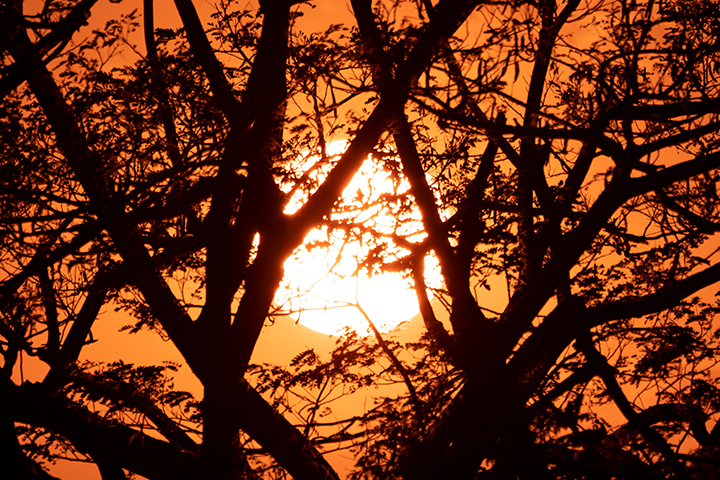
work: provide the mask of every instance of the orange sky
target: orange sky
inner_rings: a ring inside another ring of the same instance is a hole
[[[182,358],[171,342],[164,342],[154,333],[142,332],[132,335],[118,330],[123,326],[132,322],[126,314],[113,312],[112,306],[106,306],[93,329],[93,337],[97,342],[85,347],[80,359],[110,362],[122,359],[125,363],[144,364],[156,364],[163,361],[182,363]],[[315,332],[301,325],[296,325],[289,317],[279,317],[273,326],[266,326],[259,339],[252,358],[253,363],[268,362],[286,366],[292,358],[307,348],[313,348],[320,352],[328,352],[334,347],[335,339],[327,335]],[[318,0],[314,9],[306,5],[301,7],[305,15],[297,22],[297,27],[305,31],[323,30],[332,23],[354,24],[347,0]],[[100,0],[95,8],[88,27],[84,31],[101,27],[106,21],[134,9],[142,14],[142,0],[125,0],[117,5],[105,0]],[[61,463],[50,472],[62,478],[85,480],[94,480],[100,478],[95,465],[68,465]],[[179,18],[171,0],[156,0],[155,12],[156,28],[171,28],[180,26]],[[490,292],[483,290],[477,294],[482,295],[481,305],[501,310],[507,298],[504,288],[497,280]],[[191,391],[198,397],[202,397],[202,387],[189,369],[185,366],[177,373],[175,385],[178,389]],[[401,341],[416,340],[423,328],[420,318],[416,315],[399,337]],[[207,21],[214,10],[209,0],[193,0],[202,19]],[[25,356],[25,378],[40,379],[44,372]],[[342,461],[345,454],[333,455],[330,459],[341,475],[347,472],[347,461]],[[132,38],[141,51],[145,48],[141,27]],[[248,2],[249,7],[255,2]]]

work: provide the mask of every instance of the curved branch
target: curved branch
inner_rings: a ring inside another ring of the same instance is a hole
[[[583,315],[586,320],[586,324],[590,327],[598,326],[613,320],[627,318],[638,318],[665,310],[677,305],[682,300],[715,283],[720,282],[720,262],[682,280],[675,281],[660,288],[653,293],[642,297],[632,297],[607,304],[585,309]]]
[[[297,480],[338,480],[339,478],[332,468],[311,443],[291,424],[268,404],[256,390],[244,381],[235,383],[227,393],[237,400],[235,414],[238,418],[240,427],[261,445]]]
[[[395,78],[383,91],[382,99],[333,169],[322,184],[303,207],[296,212],[293,221],[301,238],[328,213],[341,195],[345,187],[377,142],[380,135],[406,100],[408,88],[414,83],[433,58],[440,45],[450,38],[467,19],[479,2],[475,0],[442,0],[435,8],[436,13],[432,21],[425,25],[421,34],[407,58],[398,68]]]
[[[60,20],[52,24],[51,31],[36,42],[34,46],[41,57],[57,46],[66,44],[70,39],[74,33],[78,31],[87,21],[90,16],[92,7],[96,4],[98,0],[82,0],[75,5],[71,11]],[[19,64],[16,63],[3,68],[0,78],[0,98],[3,98],[19,86],[25,79],[23,70]],[[50,60],[46,58],[46,62]]]
[[[683,465],[679,462],[678,455],[672,450],[663,436],[650,426],[644,417],[638,413],[625,395],[615,376],[616,372],[614,368],[608,364],[606,358],[598,352],[592,343],[591,335],[589,330],[578,336],[577,343],[580,350],[585,356],[588,362],[595,366],[606,387],[606,390],[630,425],[634,427],[662,454],[666,461],[670,463],[678,478],[687,478],[687,473]]]
[[[91,456],[95,461],[109,465],[117,465],[153,480],[171,480],[179,478],[201,478],[197,458],[168,443],[148,436],[141,432],[126,426],[109,424],[85,408],[54,397],[42,385],[26,383],[21,386],[15,386],[7,377],[3,376],[0,380],[0,394],[10,403],[8,411],[12,412],[13,421],[39,426],[61,435],[67,439],[80,451]]]
[[[441,322],[437,320],[435,315],[427,293],[423,271],[424,271],[424,251],[415,253],[412,264],[412,272],[415,290],[421,314],[426,328],[437,347],[442,348],[455,364],[455,345],[452,337],[446,330]]]
[[[175,0],[175,4],[186,32],[193,56],[202,67],[207,77],[217,105],[231,124],[236,124],[242,130],[248,127],[252,120],[241,116],[240,105],[225,75],[223,68],[215,56],[192,0]]]
[[[154,0],[143,0],[144,28],[144,33],[148,62],[150,66],[152,81],[157,89],[159,97],[157,107],[160,111],[160,114],[165,132],[167,147],[167,153],[173,165],[177,165],[181,159],[179,151],[179,141],[172,112],[170,105],[167,86],[164,80],[160,67],[154,31]]]
[[[614,320],[629,318],[641,318],[676,306],[679,302],[703,289],[720,281],[720,263],[683,279],[676,281],[661,288],[652,294],[639,297],[633,297],[594,307],[587,308],[581,299],[573,296],[558,305],[533,332],[514,354],[508,365],[508,375],[524,384],[526,398],[530,397],[537,385],[538,379],[543,378],[558,356],[585,330],[599,326]]]

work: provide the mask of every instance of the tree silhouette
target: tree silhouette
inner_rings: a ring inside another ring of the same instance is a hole
[[[175,0],[183,29],[155,30],[152,0],[144,0],[142,16],[132,12],[89,34],[83,27],[97,1],[46,2],[36,14],[16,0],[0,7],[2,117],[0,167],[3,278],[0,293],[2,352],[0,470],[15,478],[50,478],[41,461],[75,456],[95,463],[104,479],[126,478],[126,471],[149,478],[339,478],[321,454],[328,448],[354,448],[358,478],[712,478],[719,462],[716,302],[708,289],[720,280],[716,243],[720,226],[718,117],[719,4],[710,0],[476,2],[459,0],[388,2],[350,1],[355,24],[331,26],[323,32],[301,32],[295,25],[309,4],[288,0],[265,0],[247,10],[229,1],[219,2],[211,23],[204,26],[190,0]],[[289,368],[248,364],[283,277],[283,263],[315,227],[341,232],[366,247],[357,270],[404,272],[414,284],[427,333],[419,342],[403,346],[375,331],[375,341],[348,333],[327,360],[310,350],[296,357]],[[107,307],[127,310],[135,320],[128,330],[150,329],[172,342],[204,387],[202,402],[168,385],[168,372],[178,367],[78,362],[93,325]],[[349,392],[390,381],[404,393],[380,399],[360,415],[331,423],[321,421],[332,391]],[[340,201],[344,188],[369,156],[399,187],[368,204],[362,194]],[[29,355],[49,368],[41,382],[24,381],[12,372]],[[445,286],[428,289],[424,266],[430,254],[437,258]],[[146,48],[137,61],[129,59],[141,17]],[[330,156],[327,146],[334,139],[348,139],[346,152]],[[383,214],[395,219],[391,228],[377,220]]]

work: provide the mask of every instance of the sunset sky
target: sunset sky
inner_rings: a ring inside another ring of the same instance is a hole
[[[682,10],[683,1],[566,0],[533,2],[354,2],[357,19],[348,0],[311,0],[311,4],[271,3],[277,10],[259,11],[258,1],[230,2],[215,31],[202,31],[188,2],[193,2],[204,25],[212,22],[215,0],[178,0],[188,36],[165,31],[144,60],[143,0],[98,0],[86,25],[44,65],[45,45],[74,19],[54,23],[64,7],[29,18],[3,6],[4,105],[3,170],[2,246],[0,347],[6,370],[0,393],[8,391],[8,460],[0,456],[0,471],[31,471],[59,450],[49,431],[70,442],[85,462],[60,461],[48,471],[64,479],[97,480],[131,469],[153,478],[170,474],[236,478],[254,470],[304,478],[346,478],[351,470],[375,478],[471,478],[478,476],[584,478],[605,467],[613,479],[628,471],[657,472],[718,458],[720,405],[706,391],[720,393],[720,305],[715,296],[720,276],[720,81],[720,49],[712,46],[701,17]],[[154,27],[168,30],[183,26],[173,0],[154,0]],[[118,35],[117,18],[138,22],[130,36]],[[44,0],[23,1],[26,16],[43,7]],[[286,37],[293,9],[302,13],[291,28],[302,35]],[[191,392],[200,405],[163,383],[171,376],[175,390]],[[706,7],[720,0],[686,0]],[[674,414],[655,418],[657,406]]]

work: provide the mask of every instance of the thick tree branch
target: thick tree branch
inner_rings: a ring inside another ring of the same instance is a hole
[[[263,242],[267,243],[268,231],[264,226],[277,221],[282,216],[281,194],[269,170],[279,158],[278,150],[282,142],[282,129],[285,119],[287,46],[291,3],[284,2],[265,12],[262,34],[259,40],[256,57],[240,109],[255,121],[251,127],[232,122],[232,128],[225,145],[218,180],[207,221],[214,234],[208,244],[207,279],[207,299],[199,324],[208,324],[216,332],[227,330],[230,325],[230,305],[239,285],[255,232],[260,232]],[[245,190],[232,189],[228,184],[244,159],[250,164],[249,181],[252,185]],[[235,322],[251,325],[262,324],[267,311],[246,316],[245,307],[241,305],[240,314],[235,316]],[[236,219],[235,227],[231,228],[233,205],[242,197],[241,209],[251,214]],[[251,328],[241,341],[249,343],[250,353],[261,330]],[[256,287],[246,278],[246,289],[276,289],[279,281]],[[254,297],[266,297],[266,293],[254,293],[242,302],[259,302]],[[270,227],[274,234],[284,237],[285,232],[278,232],[276,224]],[[244,370],[246,364],[241,353],[239,369]]]
[[[175,298],[155,267],[155,262],[143,247],[132,239],[132,228],[123,222],[124,213],[116,210],[105,175],[100,169],[102,164],[91,151],[75,117],[46,66],[37,59],[26,33],[12,22],[18,16],[6,10],[3,16],[3,40],[16,61],[22,64],[32,91],[38,100],[55,134],[56,140],[66,159],[90,200],[90,209],[96,213],[113,238],[130,269],[136,273],[137,283],[163,327],[186,359],[191,368],[201,376],[207,365],[204,356],[197,355],[197,339],[190,331],[192,321],[177,303]]]
[[[454,341],[441,322],[437,319],[435,315],[427,293],[424,276],[424,252],[416,252],[413,259],[412,270],[415,291],[423,321],[428,332],[435,343],[438,347],[443,349],[449,357],[457,362],[455,358],[455,346]]]
[[[92,7],[96,4],[98,0],[80,0],[67,15],[60,20],[52,24],[51,31],[38,40],[34,45],[39,57],[43,57],[51,50],[59,46],[65,45],[71,38],[87,21],[90,16]],[[3,98],[25,81],[24,72],[20,64],[16,63],[2,68],[0,79],[0,98]],[[45,59],[46,62],[51,59]]]
[[[517,341],[531,324],[537,314],[554,293],[556,288],[581,255],[614,213],[629,196],[627,174],[618,172],[576,228],[562,237],[551,249],[553,255],[551,259],[533,279],[531,283],[513,296],[504,320],[503,331],[501,342],[508,357]]]
[[[239,130],[244,130],[251,124],[252,118],[242,117],[240,105],[226,77],[222,66],[218,61],[210,44],[196,10],[191,0],[175,0],[175,4],[184,26],[191,48],[193,56],[203,70],[209,82],[218,108],[222,111],[229,122]]]
[[[228,393],[238,400],[234,413],[239,417],[241,428],[265,448],[296,480],[338,480],[338,476],[310,442],[302,436],[298,430],[268,404],[251,386],[244,382],[237,382]]]
[[[199,478],[198,463],[196,458],[165,442],[155,439],[129,427],[109,424],[83,407],[51,396],[41,385],[26,383],[19,387],[13,385],[6,376],[0,379],[0,393],[9,400],[14,421],[39,426],[58,433],[66,438],[81,452],[89,455],[96,461],[112,465],[118,465],[153,480],[174,480],[178,478]]]
[[[398,109],[402,110],[402,106],[407,98],[407,91],[432,60],[440,45],[450,38],[465,21],[479,2],[468,0],[443,0],[436,7],[436,17],[424,27],[420,37],[405,61],[398,66],[396,76],[383,92],[382,99],[349,146],[334,169],[330,173],[322,184],[309,200],[295,215],[293,222],[302,237],[327,214],[340,196],[345,187],[377,142],[379,136],[389,125]]]
[[[458,261],[449,243],[447,232],[438,212],[434,197],[427,182],[409,125],[404,113],[399,113],[396,119],[396,129],[394,136],[404,173],[410,182],[411,190],[419,208],[425,229],[429,237],[429,247],[434,249],[438,256],[443,275],[446,280],[449,292],[453,300],[453,313],[450,318],[457,341],[457,345],[461,350],[460,354],[468,361],[471,356],[470,351],[475,349],[480,336],[488,334],[492,328],[492,322],[488,320],[479,308],[469,289],[469,264]]]
[[[18,440],[15,429],[15,425],[10,414],[9,405],[5,405],[6,401],[0,400],[0,443],[0,477],[15,480],[29,480],[33,479],[42,480],[61,480],[49,474],[36,462],[25,455]]]
[[[173,165],[178,165],[181,160],[179,149],[179,141],[169,97],[166,83],[160,66],[155,38],[154,25],[154,0],[143,0],[143,27],[148,61],[151,71],[152,82],[158,94],[158,106],[164,129],[168,156]]]
[[[598,326],[613,320],[627,318],[639,318],[646,315],[650,315],[676,306],[679,302],[703,289],[720,281],[720,262],[684,279],[671,282],[660,288],[653,293],[642,297],[633,297],[586,309],[584,314],[588,327]]]
[[[552,366],[560,354],[584,331],[618,319],[639,318],[666,310],[676,305],[681,301],[707,287],[720,281],[720,263],[682,280],[678,280],[660,288],[654,293],[639,297],[633,297],[594,307],[587,308],[579,298],[571,297],[559,305],[546,317],[542,323],[514,354],[508,365],[508,375],[524,384],[524,389],[528,399],[537,387],[538,383]]]
[[[561,237],[557,244],[551,247],[552,257],[522,298],[513,299],[514,307],[507,314],[503,334],[508,354],[517,340],[529,326],[535,316],[552,295],[564,272],[568,271],[620,206],[629,199],[713,169],[720,167],[720,154],[709,154],[651,173],[639,178],[628,179],[627,171],[616,171],[611,181],[579,224],[573,231]]]
[[[633,427],[638,429],[645,438],[659,451],[674,470],[678,478],[688,478],[684,466],[679,462],[677,454],[672,450],[664,438],[640,416],[625,395],[615,376],[616,372],[607,362],[604,356],[597,351],[592,343],[590,332],[586,331],[578,336],[577,343],[580,349],[586,357],[587,361],[594,365],[605,385],[608,393],[623,415]]]

